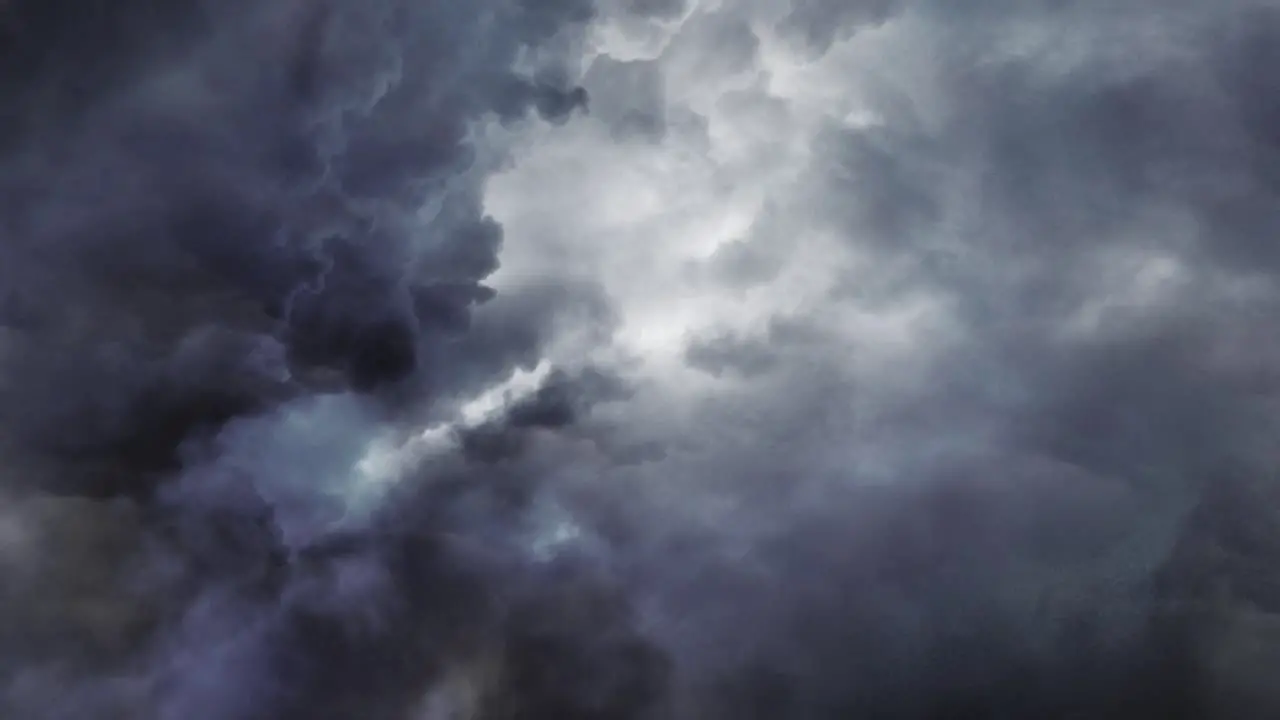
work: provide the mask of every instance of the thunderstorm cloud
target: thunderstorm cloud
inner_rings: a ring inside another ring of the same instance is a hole
[[[1268,0],[265,0],[0,0],[0,718],[7,720],[1009,720],[1032,718],[1261,720],[1280,716],[1280,536],[1280,335],[1280,8]]]

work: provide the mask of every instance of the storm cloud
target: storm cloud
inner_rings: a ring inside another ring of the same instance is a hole
[[[115,3],[0,3],[0,462],[0,716],[19,718],[424,718],[1263,718],[1275,715],[1277,585],[1275,314],[1280,308],[1277,195],[1280,13],[1261,0],[1013,3],[564,0]]]

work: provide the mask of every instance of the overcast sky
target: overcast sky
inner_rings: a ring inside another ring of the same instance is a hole
[[[0,3],[0,711],[22,720],[418,720],[1204,718],[1274,718],[1280,537],[1275,488],[1280,231],[1280,10],[1266,0],[595,0],[119,2],[108,11],[81,0]]]

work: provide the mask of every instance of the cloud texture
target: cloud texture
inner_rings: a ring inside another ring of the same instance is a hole
[[[1280,667],[1280,519],[1275,475],[1280,251],[1270,241],[1280,227],[1280,93],[1280,12],[1262,0],[948,3],[937,0],[428,0],[117,3],[9,0],[0,18],[0,717],[181,720],[771,718],[1273,718],[1280,707],[1269,680]]]

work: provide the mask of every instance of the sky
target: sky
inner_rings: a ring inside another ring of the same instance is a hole
[[[1265,719],[1280,711],[1280,497],[1276,483],[1280,286],[1280,89],[1280,9],[1268,0],[976,0],[962,5],[938,0],[178,0],[8,0],[0,11],[0,718],[31,720],[760,720]]]

